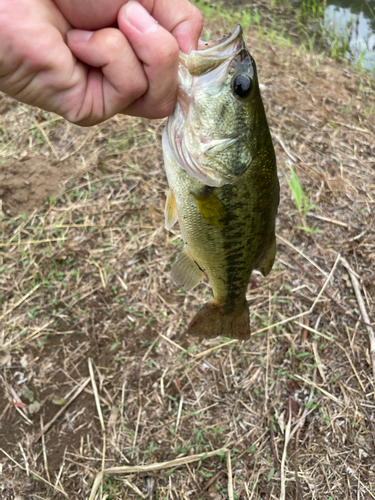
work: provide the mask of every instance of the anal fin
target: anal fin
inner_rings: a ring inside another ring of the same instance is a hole
[[[194,261],[189,254],[185,246],[182,251],[178,256],[175,262],[172,267],[171,276],[173,281],[177,286],[181,286],[187,289],[192,289],[203,279],[204,275],[203,271],[199,267]]]
[[[173,193],[172,190],[169,190],[168,193],[165,206],[165,228],[169,231],[177,221],[178,220],[177,207],[175,198]]]
[[[257,266],[257,268],[261,273],[264,277],[268,275],[271,270],[274,263],[276,252],[276,239],[274,235],[271,245],[268,250],[266,255],[262,262]]]

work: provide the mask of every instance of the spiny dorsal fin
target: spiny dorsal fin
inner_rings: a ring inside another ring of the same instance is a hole
[[[168,193],[165,206],[165,228],[169,231],[177,221],[178,220],[177,207],[175,198],[173,193],[172,190],[169,190]]]
[[[257,269],[260,271],[263,276],[267,276],[271,270],[275,259],[276,251],[276,239],[274,235],[270,248],[269,248],[265,257],[262,262],[258,265]]]
[[[185,246],[182,252],[178,255],[177,259],[172,267],[171,276],[173,281],[176,285],[184,287],[186,289],[192,289],[203,279],[204,275],[203,271],[201,270],[191,257]]]
[[[191,192],[198,204],[199,209],[202,219],[206,222],[211,225],[216,226],[223,228],[228,224],[228,211],[222,201],[221,201],[212,193],[210,189],[205,188],[202,193],[195,193]]]

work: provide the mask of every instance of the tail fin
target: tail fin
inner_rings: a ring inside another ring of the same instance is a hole
[[[231,338],[236,338],[244,341],[250,337],[250,331],[249,310],[246,300],[243,305],[229,312],[227,307],[218,305],[213,302],[208,303],[203,306],[193,318],[188,327],[187,333],[193,336],[197,336],[201,338],[212,338],[221,335]]]

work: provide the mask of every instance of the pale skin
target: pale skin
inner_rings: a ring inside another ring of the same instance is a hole
[[[149,118],[160,118],[169,115],[173,110],[176,99],[178,60],[179,50],[187,53],[196,48],[203,22],[200,12],[187,0],[72,0],[0,0],[0,90],[19,101],[52,111],[77,124],[87,126],[99,123],[118,113],[122,113]]]

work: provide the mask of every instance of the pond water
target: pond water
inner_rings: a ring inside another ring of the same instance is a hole
[[[335,34],[340,34],[341,41],[347,39],[348,47],[347,58],[353,60],[360,61],[365,68],[371,70],[375,71],[375,0],[327,0],[324,16],[324,24],[326,29],[326,33],[330,35],[331,39],[335,37]]]
[[[341,44],[341,48],[345,44],[347,47],[346,58],[352,61],[361,62],[362,66],[375,74],[375,0],[276,0],[276,3],[297,5],[303,9],[304,4],[311,7],[318,5],[325,6],[324,11],[323,18],[318,19],[319,25],[324,25],[325,36],[331,48],[331,52],[334,44]],[[235,10],[254,9],[254,3],[250,0],[211,0],[211,3],[224,6]],[[269,5],[269,0],[263,2],[261,0],[257,7],[262,12],[262,4]],[[316,28],[320,33],[321,29]]]

